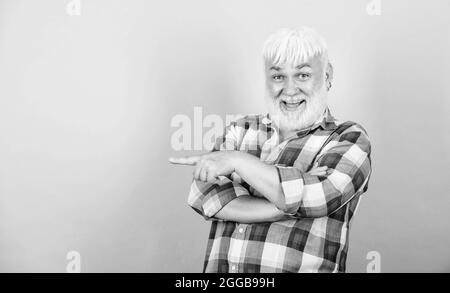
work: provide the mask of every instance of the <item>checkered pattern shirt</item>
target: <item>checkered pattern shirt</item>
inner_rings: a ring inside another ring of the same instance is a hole
[[[270,119],[270,115],[249,115],[235,121],[226,127],[223,135],[218,138],[212,151],[235,150],[247,152],[276,167],[287,207],[286,217],[279,221],[248,224],[222,220],[214,217],[217,212],[232,200],[242,195],[263,196],[235,173],[229,176],[224,176],[212,183],[193,180],[187,203],[206,219],[211,221],[203,272],[237,272],[242,273],[265,272],[345,272],[350,223],[359,203],[360,197],[368,188],[368,182],[371,172],[371,146],[365,130],[359,125],[353,122],[338,122],[327,109],[320,119],[311,127],[281,141],[278,131]],[[315,176],[308,174],[309,169],[327,165],[329,172],[324,176]]]

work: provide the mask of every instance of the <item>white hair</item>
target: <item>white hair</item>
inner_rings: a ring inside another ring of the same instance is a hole
[[[270,62],[275,65],[286,64],[288,63],[297,64],[304,62],[310,58],[317,55],[322,57],[324,61],[324,67],[328,62],[327,45],[323,37],[318,34],[315,30],[307,27],[302,27],[293,29],[285,28],[279,30],[270,36],[266,41],[263,48],[263,57],[266,62]]]

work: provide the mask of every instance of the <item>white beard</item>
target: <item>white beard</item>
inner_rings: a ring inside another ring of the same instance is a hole
[[[271,120],[281,131],[286,132],[302,130],[311,126],[315,123],[324,112],[327,107],[327,91],[325,86],[312,96],[306,99],[306,104],[304,110],[301,108],[296,111],[283,111],[280,103],[282,96],[278,97],[276,100],[268,94],[266,90],[266,101]]]

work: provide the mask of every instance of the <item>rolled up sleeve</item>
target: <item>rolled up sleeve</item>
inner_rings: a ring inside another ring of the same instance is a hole
[[[223,207],[236,198],[242,195],[249,195],[249,191],[238,183],[234,182],[224,176],[223,178],[213,183],[204,182],[197,180],[193,180],[188,198],[188,205],[192,207],[195,211],[201,215],[207,220],[212,219]]]
[[[240,180],[235,178],[233,175],[224,176],[212,183],[193,179],[188,198],[188,205],[207,220],[217,219],[213,217],[227,204],[239,196],[251,194],[245,186],[246,184]],[[217,151],[238,150],[240,144],[242,128],[238,125],[244,120],[240,119],[240,120],[231,122],[229,125],[224,128],[223,134],[216,139],[212,152]]]
[[[319,154],[315,162],[318,167],[325,166],[329,168],[326,176],[316,176],[303,172],[295,167],[276,166],[278,173],[281,186],[284,196],[286,213],[300,217],[320,217],[327,216],[346,204],[350,199],[358,193],[362,193],[367,190],[368,182],[371,172],[371,161],[370,156],[371,150],[371,146],[367,135],[363,129],[357,126],[353,126],[331,141],[323,154]]]

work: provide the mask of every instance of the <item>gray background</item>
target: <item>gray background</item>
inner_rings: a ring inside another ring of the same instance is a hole
[[[192,0],[188,1],[82,1],[81,16],[68,16],[65,9],[68,1],[0,1],[0,272],[65,272],[67,251],[80,251],[82,272],[201,272],[209,225],[186,205],[191,175],[191,167],[173,167],[167,163],[167,157],[197,152],[174,151],[169,140],[176,129],[169,124],[175,115],[183,114],[193,118],[193,107],[202,106],[204,115],[264,113],[261,45],[268,35],[278,28],[306,25],[316,28],[327,40],[335,72],[335,80],[330,97],[331,109],[338,118],[358,121],[368,130],[373,146],[373,174],[368,192],[360,205],[350,236],[348,272],[366,272],[368,251],[380,252],[382,272],[450,272],[449,151],[450,104],[449,100],[450,4],[449,0],[417,1],[381,1],[381,16],[369,16],[365,9],[370,0],[331,1]]]

